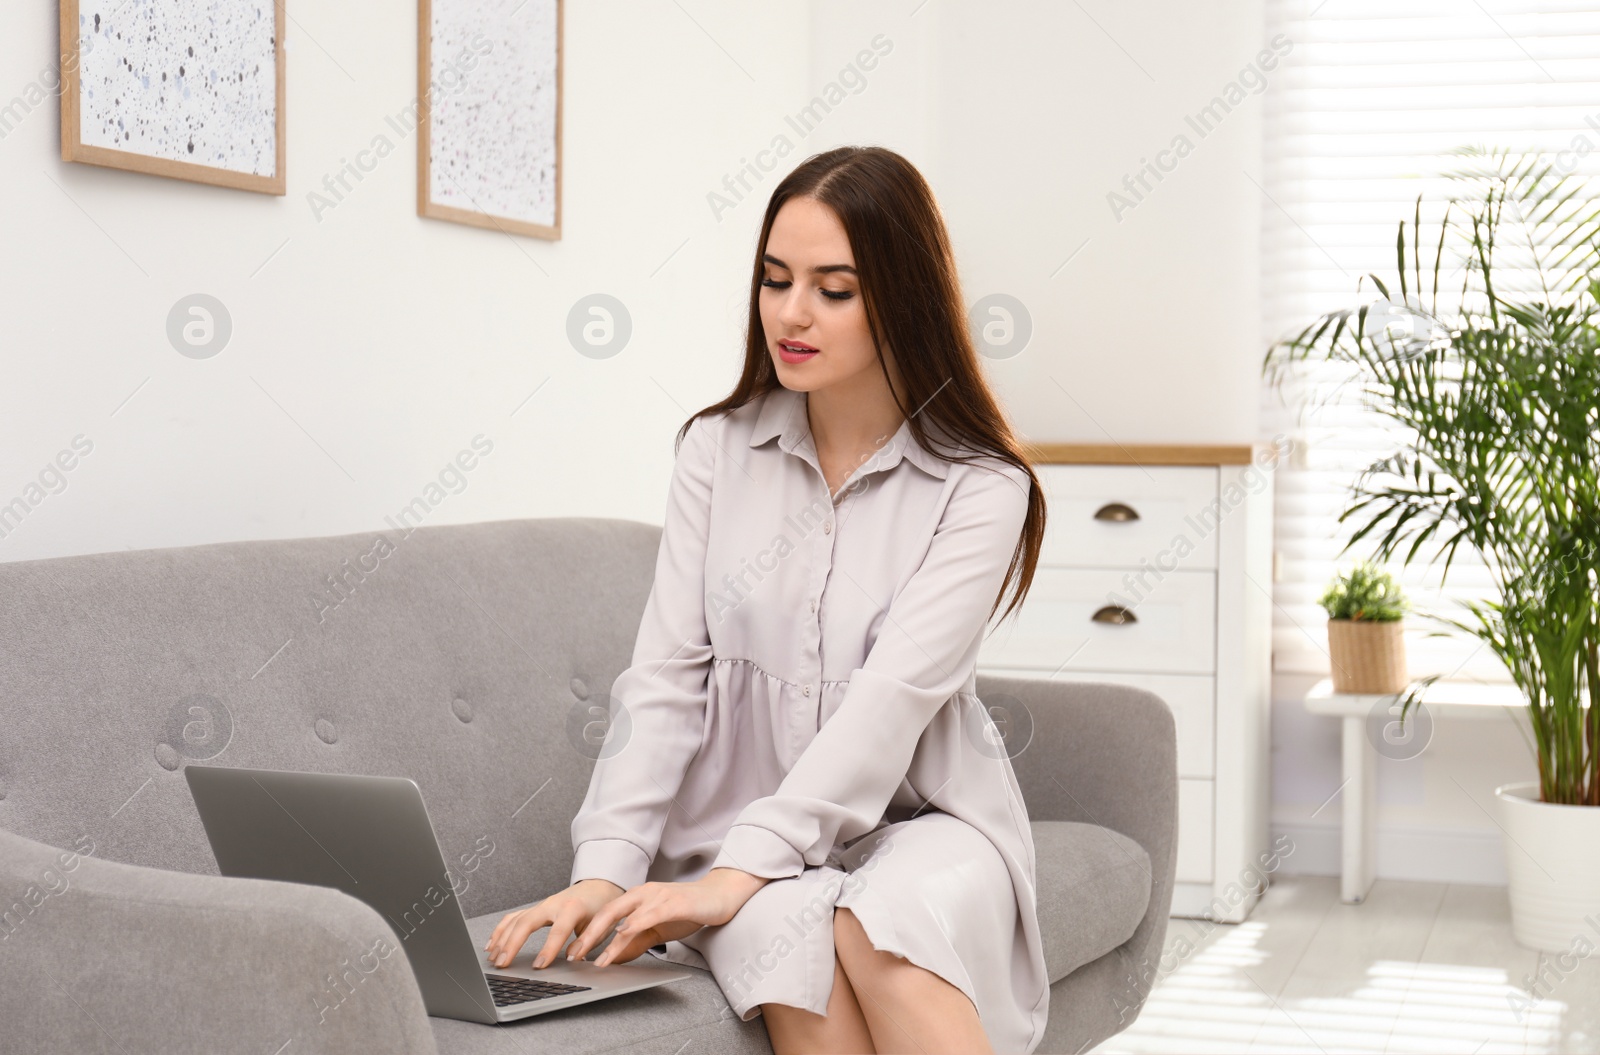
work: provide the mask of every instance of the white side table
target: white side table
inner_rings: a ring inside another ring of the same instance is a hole
[[[1400,695],[1345,694],[1333,692],[1331,677],[1318,682],[1307,692],[1304,703],[1309,713],[1342,718],[1342,792],[1341,901],[1350,905],[1363,901],[1373,882],[1374,872],[1376,737],[1387,724],[1400,722]],[[1428,721],[1445,714],[1458,717],[1497,717],[1503,707],[1520,712],[1527,702],[1515,685],[1439,680],[1430,685],[1422,697],[1421,707],[1414,706],[1405,718],[1407,729],[1421,718],[1420,709],[1426,708]]]

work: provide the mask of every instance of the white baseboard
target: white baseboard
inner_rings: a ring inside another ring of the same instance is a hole
[[[1375,834],[1375,871],[1377,878],[1505,886],[1508,878],[1501,832],[1425,827],[1399,827],[1379,824]],[[1282,857],[1278,873],[1288,875],[1338,876],[1340,872],[1341,829],[1337,822],[1311,821],[1271,825],[1274,846],[1281,835],[1291,839],[1294,851]]]

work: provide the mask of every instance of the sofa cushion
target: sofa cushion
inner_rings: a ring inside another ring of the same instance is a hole
[[[1048,976],[1052,984],[1129,940],[1149,909],[1152,878],[1149,854],[1136,841],[1118,832],[1095,824],[1055,821],[1035,821],[1031,823],[1036,851],[1038,916],[1043,939]]]

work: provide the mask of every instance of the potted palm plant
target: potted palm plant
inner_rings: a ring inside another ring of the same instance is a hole
[[[1600,216],[1594,197],[1541,157],[1467,148],[1451,180],[1436,234],[1423,239],[1422,197],[1410,222],[1400,221],[1396,243],[1396,288],[1368,275],[1380,299],[1326,315],[1268,350],[1262,371],[1279,386],[1297,362],[1314,357],[1347,364],[1361,384],[1365,404],[1398,426],[1403,443],[1361,473],[1340,521],[1359,515],[1361,525],[1344,549],[1370,535],[1376,560],[1410,562],[1430,538],[1439,545],[1428,562],[1444,561],[1444,576],[1462,544],[1481,555],[1498,595],[1490,602],[1462,602],[1471,621],[1433,615],[1481,640],[1504,663],[1525,701],[1537,779],[1496,788],[1505,840],[1514,938],[1530,948],[1566,953],[1600,910],[1600,410]],[[1413,683],[1402,700],[1402,717],[1415,704],[1436,674]]]
[[[1365,694],[1396,694],[1406,689],[1408,682],[1404,643],[1404,616],[1409,604],[1398,584],[1369,560],[1358,563],[1349,573],[1336,576],[1319,601],[1329,616],[1327,626],[1334,692]]]

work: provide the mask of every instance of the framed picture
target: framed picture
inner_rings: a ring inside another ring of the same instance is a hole
[[[421,216],[555,240],[560,237],[561,167],[561,105],[563,0],[419,0],[418,137],[418,212]]]
[[[129,4],[121,0],[60,0],[62,158],[72,161],[276,195],[286,194],[284,12],[281,0],[268,5],[256,0],[165,0],[157,4]]]

